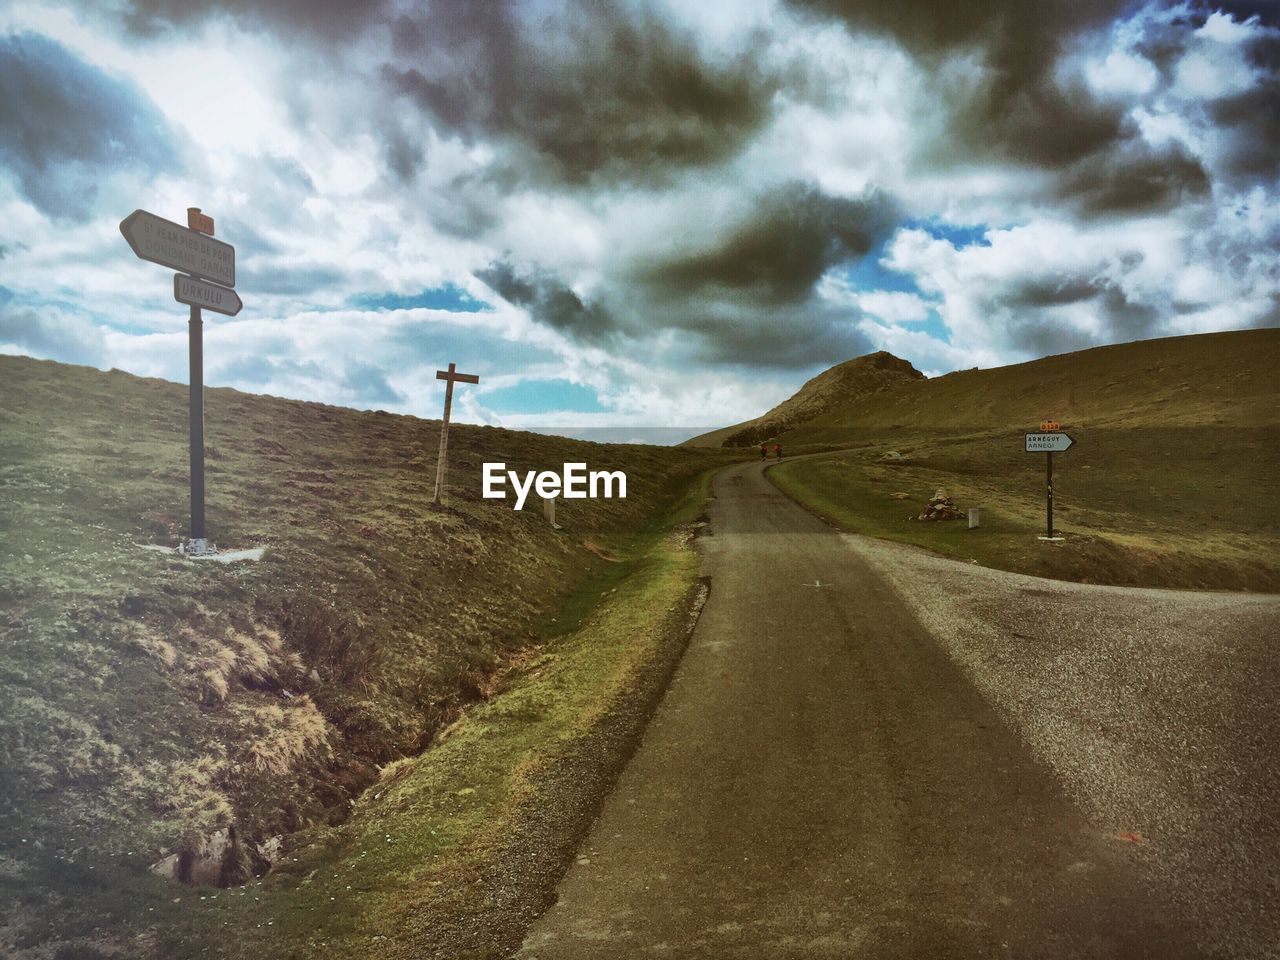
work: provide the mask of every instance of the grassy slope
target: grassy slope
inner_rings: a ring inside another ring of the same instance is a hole
[[[722,428],[687,440],[681,445],[693,447],[745,447],[776,439],[796,426],[810,421],[835,408],[901,383],[924,379],[909,363],[884,352],[878,352],[841,363],[810,379],[796,393],[757,418],[734,426]]]
[[[206,398],[210,534],[224,546],[267,546],[261,564],[193,565],[137,548],[138,543],[173,543],[186,514],[185,388],[159,381],[3,356],[0,361],[0,686],[0,798],[0,896],[10,939],[42,940],[51,930],[21,928],[26,920],[53,922],[60,937],[87,933],[102,912],[118,919],[174,890],[140,872],[143,865],[234,820],[248,838],[323,826],[345,816],[348,798],[377,777],[377,766],[420,750],[467,704],[488,697],[500,665],[545,641],[555,612],[594,578],[616,576],[616,568],[583,544],[625,552],[652,515],[684,489],[711,461],[706,453],[583,443],[494,429],[461,427],[452,432],[448,507],[429,510],[438,423],[213,390]],[[488,459],[531,470],[576,460],[628,472],[628,499],[561,504],[557,534],[534,512],[479,498],[479,464]]]
[[[771,474],[781,488],[848,529],[918,544],[992,566],[1080,581],[1231,589],[1280,590],[1280,518],[1270,506],[1280,498],[1280,397],[1275,370],[1280,368],[1280,330],[1259,330],[1140,342],[1085,351],[1006,368],[963,372],[896,388],[828,413],[783,436],[789,449],[809,444],[839,444],[849,449],[829,458],[786,463]],[[1044,456],[1023,454],[1021,433],[1054,416],[1079,442],[1055,460],[1056,525],[1068,534],[1066,544],[1048,546],[1034,539],[1044,525]],[[962,507],[984,507],[984,527],[970,533],[963,523],[923,524],[909,520],[936,489],[945,488]],[[896,467],[878,461],[890,449],[911,461]],[[910,494],[906,502],[889,499],[895,491]]]

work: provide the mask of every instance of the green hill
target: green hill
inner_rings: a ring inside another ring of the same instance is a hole
[[[130,956],[156,933],[130,911],[170,902],[146,867],[166,854],[198,849],[214,830],[234,825],[245,854],[236,864],[242,881],[257,865],[248,852],[270,837],[342,823],[354,798],[387,764],[422,751],[470,705],[485,701],[512,665],[555,646],[588,619],[594,605],[651,547],[662,519],[719,457],[705,451],[582,442],[486,427],[455,426],[450,435],[450,484],[444,507],[431,508],[439,422],[209,389],[206,408],[209,536],[224,548],[266,548],[258,563],[193,563],[143,546],[176,544],[187,518],[186,387],[171,383],[22,358],[0,357],[0,770],[0,902],[0,954],[61,942],[72,952],[92,932],[85,956]],[[480,468],[484,461],[504,461],[512,470],[557,469],[568,460],[627,473],[627,498],[560,502],[554,531],[536,507],[514,512],[510,502],[481,499]],[[692,583],[697,568],[682,561],[665,590]],[[126,879],[133,900],[110,900]]]
[[[807,381],[796,394],[759,417],[741,424],[716,430],[685,441],[683,446],[702,447],[747,447],[771,440],[833,410],[858,400],[864,400],[890,388],[922,380],[924,376],[908,363],[885,352],[879,352],[842,363]]]
[[[781,434],[786,450],[839,447],[842,453],[784,464],[771,474],[783,489],[849,530],[916,543],[965,559],[1029,573],[1093,582],[1228,589],[1280,590],[1280,517],[1271,507],[1280,496],[1280,330],[1264,329],[1153,340],[1103,347],[1012,366],[902,382],[837,404]],[[1023,453],[1022,434],[1054,418],[1078,441],[1055,461],[1056,525],[1068,534],[1065,544],[1038,543],[1034,535],[1043,533],[1045,457]],[[941,487],[963,507],[983,507],[983,527],[970,532],[963,523],[915,522],[915,513]]]

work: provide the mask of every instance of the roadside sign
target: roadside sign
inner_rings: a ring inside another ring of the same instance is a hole
[[[192,306],[206,308],[225,315],[234,316],[239,313],[243,305],[237,293],[232,289],[203,280],[182,274],[174,274],[174,297],[178,302]]]
[[[1060,540],[1054,533],[1053,509],[1054,504],[1053,457],[1054,452],[1065,452],[1075,443],[1072,437],[1058,429],[1059,422],[1051,420],[1046,420],[1040,424],[1042,433],[1025,433],[1025,451],[1031,453],[1046,453],[1046,536],[1040,539],[1051,541]]]
[[[1037,453],[1042,452],[1063,452],[1070,448],[1074,441],[1068,434],[1061,432],[1048,432],[1046,433],[1026,433],[1025,438],[1025,451]]]
[[[139,258],[204,278],[227,287],[235,286],[235,250],[231,245],[139,209],[134,211],[119,224],[121,232],[133,251]]]
[[[188,210],[188,227],[191,229],[209,236],[214,236],[215,232],[215,226],[213,218],[201,212],[200,208],[191,206]]]
[[[213,239],[214,219],[192,206],[188,210],[188,228],[140,209],[136,210],[119,223],[120,231],[137,257],[179,271],[174,277],[174,298],[189,307],[189,377],[188,388],[190,444],[191,534],[186,547],[186,555],[204,555],[210,552],[206,536],[205,507],[204,383],[203,378],[203,307],[230,316],[238,314],[244,304],[232,288],[235,283],[235,251],[232,245]]]

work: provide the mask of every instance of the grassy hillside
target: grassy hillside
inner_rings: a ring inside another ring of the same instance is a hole
[[[0,948],[39,938],[24,910],[35,907],[46,924],[86,896],[170,853],[195,848],[214,830],[233,823],[248,842],[343,822],[357,793],[389,762],[419,752],[467,706],[488,698],[505,664],[579,625],[593,582],[611,579],[650,521],[716,460],[706,452],[591,444],[489,428],[457,427],[451,434],[451,474],[446,506],[430,509],[439,423],[210,389],[207,396],[208,532],[223,547],[266,547],[261,563],[193,564],[139,546],[176,543],[187,516],[186,389],[173,383],[0,356],[0,757],[0,904]],[[554,532],[537,511],[480,499],[480,464],[492,459],[520,469],[544,469],[575,460],[628,473],[628,499],[561,502]]]
[[[1110,346],[1003,368],[967,371],[898,386],[840,405],[783,435],[787,448],[819,443],[846,448],[830,457],[786,463],[771,474],[783,489],[848,529],[920,544],[964,559],[1015,570],[1082,581],[1228,589],[1280,590],[1280,518],[1271,507],[1280,497],[1280,330],[1251,330]],[[1055,417],[1078,443],[1055,460],[1056,525],[1068,535],[1065,544],[1041,544],[1035,536],[1044,532],[1044,456],[1023,453],[1022,434]],[[969,532],[964,523],[922,523],[911,519],[939,487],[950,493],[962,508],[983,507],[983,527]]]
[[[1155,426],[1260,426],[1280,423],[1276,369],[1280,354],[1280,328],[1158,339],[1101,347],[1000,368],[960,371],[939,377],[902,383],[870,396],[854,397],[786,433],[791,442],[843,442],[870,428],[922,430],[937,427],[950,429],[1033,428],[1049,416],[1077,428]]]
[[[747,422],[707,433],[683,442],[685,447],[748,447],[772,439],[852,401],[871,397],[887,389],[923,379],[923,375],[908,363],[885,352],[879,352],[844,362],[807,381],[794,395],[757,418]]]

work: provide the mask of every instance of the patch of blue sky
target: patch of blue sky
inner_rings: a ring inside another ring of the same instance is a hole
[[[936,309],[932,305],[929,309],[929,315],[926,320],[912,325],[912,328],[920,331],[935,339],[947,344],[951,344],[951,332],[944,322]]]
[[[592,388],[563,379],[540,379],[525,381],[484,393],[481,399],[485,406],[500,415],[524,414],[569,413],[596,413],[607,412]]]
[[[974,245],[990,245],[986,238],[989,227],[985,225],[961,225],[948,223],[936,218],[910,221],[903,224],[904,228],[921,229],[936,238],[945,240],[958,249]]]
[[[881,262],[887,256],[887,249],[893,240],[892,235],[857,262],[846,269],[845,279],[853,289],[864,291],[879,290],[897,292],[919,293],[919,289],[911,275],[885,268]],[[920,229],[959,248],[986,243],[987,226],[981,225],[959,225],[946,223],[937,219],[905,221],[900,229]]]
[[[449,284],[442,287],[405,295],[392,293],[373,294],[367,293],[356,295],[350,299],[350,305],[358,309],[389,310],[398,310],[423,308],[468,313],[481,312],[490,309],[488,305],[471,297],[466,291],[455,285]]]
[[[537,364],[551,364],[560,362],[560,358],[551,352],[527,343],[508,340],[493,331],[460,326],[442,321],[428,320],[404,324],[389,334],[389,346],[404,363],[411,365],[418,362],[432,363],[443,369],[450,362],[455,362],[460,371],[482,375],[513,374]]]

